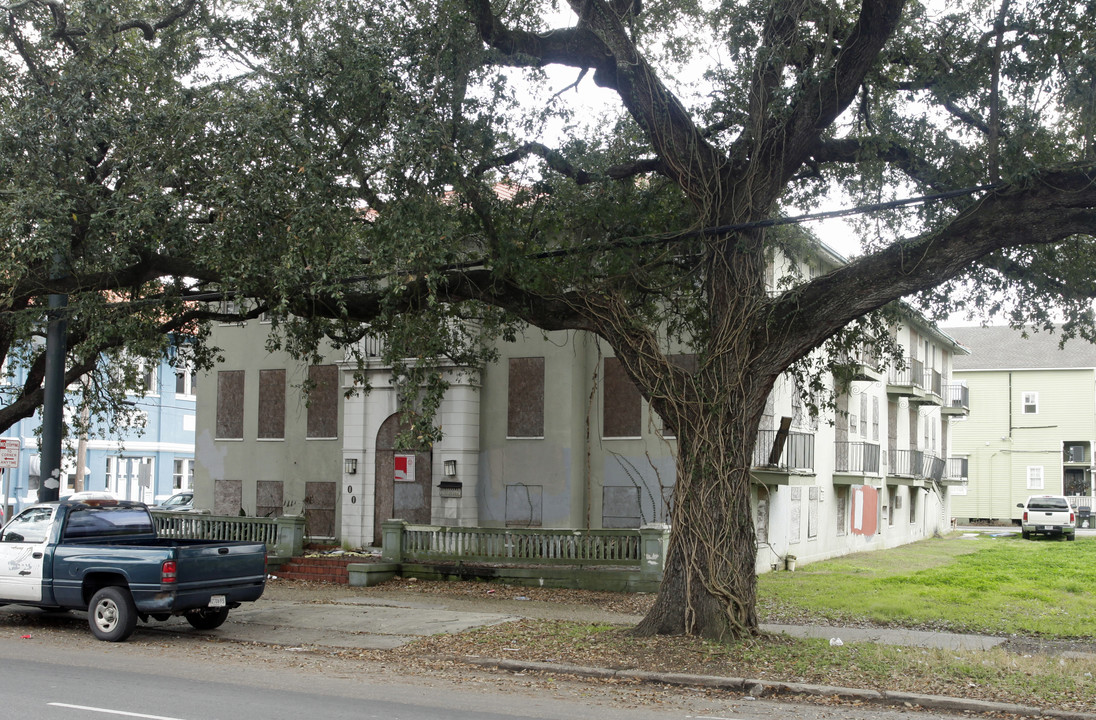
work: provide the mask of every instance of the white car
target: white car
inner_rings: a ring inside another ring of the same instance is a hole
[[[179,492],[171,496],[164,501],[152,507],[152,510],[180,512],[190,512],[194,510],[193,501],[193,491],[188,490]]]
[[[1028,539],[1037,534],[1064,536],[1068,541],[1076,540],[1076,514],[1065,496],[1055,495],[1036,495],[1029,497],[1025,503],[1018,503],[1017,507],[1023,509],[1021,521],[1022,538]]]

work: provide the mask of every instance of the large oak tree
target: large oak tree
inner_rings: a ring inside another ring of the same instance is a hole
[[[802,370],[819,349],[886,339],[882,310],[907,297],[933,312],[1004,312],[1012,322],[1048,322],[1060,311],[1064,333],[1093,339],[1096,207],[1096,11],[1082,2],[964,2],[938,11],[905,0],[733,0],[721,3],[571,0],[569,9],[538,0],[410,0],[359,5],[343,0],[269,1],[248,13],[208,19],[206,49],[220,53],[219,77],[175,77],[170,96],[208,104],[203,119],[178,136],[172,124],[155,135],[177,180],[152,183],[168,190],[140,196],[155,209],[166,198],[186,198],[113,242],[134,257],[156,257],[157,277],[187,275],[256,298],[283,317],[291,347],[305,352],[323,332],[351,345],[364,330],[385,335],[391,359],[450,356],[472,364],[521,322],[544,329],[592,332],[607,344],[678,443],[670,546],[662,590],[639,632],[700,634],[725,638],[757,633],[754,527],[749,504],[752,448],[767,396],[782,373]],[[855,225],[866,252],[834,272],[769,281],[774,256],[810,257],[799,236],[770,225],[792,209],[822,208],[837,190],[855,204],[942,193],[950,199],[862,215]],[[444,385],[420,393],[426,362],[396,364],[426,416]],[[591,121],[587,97],[611,97],[615,111]],[[671,361],[683,342],[698,352],[695,370]],[[99,169],[90,141],[75,156]],[[42,288],[61,285],[38,272]]]

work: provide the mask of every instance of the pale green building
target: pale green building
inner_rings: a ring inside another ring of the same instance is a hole
[[[1021,511],[1015,506],[1033,494],[1065,494],[1085,516],[1093,501],[1093,445],[1096,440],[1096,345],[1076,339],[1059,348],[1060,335],[1041,332],[1024,335],[1008,327],[952,327],[945,331],[972,352],[954,357],[954,378],[968,386],[970,401],[969,417],[953,425],[954,454],[967,462],[968,487],[952,489],[952,513],[961,521],[965,519],[1016,520]]]

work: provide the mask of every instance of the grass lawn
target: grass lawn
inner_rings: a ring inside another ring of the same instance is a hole
[[[857,554],[808,565],[793,573],[775,572],[759,577],[759,607],[764,621],[852,622],[866,619],[878,623],[997,635],[1012,634],[1091,639],[1096,636],[1096,538],[1079,538],[1074,542],[1041,539],[1027,542],[1016,535],[993,537],[979,534],[975,537],[952,536],[932,539],[884,551]]]

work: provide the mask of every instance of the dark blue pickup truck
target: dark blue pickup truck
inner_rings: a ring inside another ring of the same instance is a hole
[[[18,514],[0,531],[0,604],[19,604],[51,608],[86,609],[91,632],[102,641],[123,641],[132,634],[138,620],[164,620],[180,614],[196,629],[213,629],[223,624],[230,609],[260,597],[266,585],[266,548],[262,543],[225,542],[157,537],[149,508],[138,502],[92,499],[80,501],[67,500],[30,506]]]

